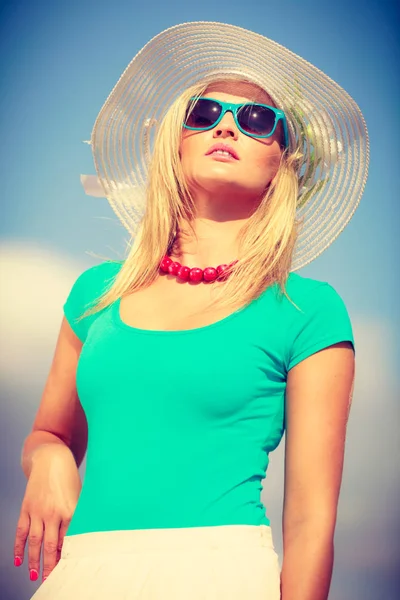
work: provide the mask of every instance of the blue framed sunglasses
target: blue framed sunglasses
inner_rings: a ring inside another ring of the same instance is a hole
[[[246,135],[256,138],[267,138],[273,135],[279,122],[282,121],[284,136],[284,144],[287,149],[289,142],[288,129],[285,113],[281,110],[264,104],[254,103],[247,103],[233,104],[206,97],[191,98],[192,102],[187,110],[183,126],[187,129],[197,131],[205,131],[214,128],[228,111],[232,113],[236,124],[239,130]]]

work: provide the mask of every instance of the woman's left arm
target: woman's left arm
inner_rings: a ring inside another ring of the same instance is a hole
[[[293,367],[288,374],[286,394],[285,490],[283,514],[283,562],[281,576],[281,600],[327,600],[332,576],[334,549],[333,543],[338,501],[342,477],[346,431],[354,378],[354,353],[350,342],[336,344],[314,354]]]

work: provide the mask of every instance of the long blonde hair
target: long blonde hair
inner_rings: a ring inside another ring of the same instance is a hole
[[[179,155],[183,122],[191,97],[203,95],[210,84],[203,82],[189,88],[175,101],[166,114],[157,133],[150,165],[146,198],[146,211],[137,235],[131,244],[129,252],[111,287],[84,316],[100,311],[123,296],[148,286],[157,278],[161,260],[172,244],[182,221],[190,223],[195,216],[195,206],[184,177]],[[267,288],[276,282],[286,296],[285,284],[288,276],[297,235],[296,208],[298,197],[298,172],[301,153],[297,150],[291,153],[283,152],[277,174],[261,199],[258,207],[242,228],[239,235],[239,250],[238,261],[227,280],[215,286],[216,292],[212,305],[246,306]]]

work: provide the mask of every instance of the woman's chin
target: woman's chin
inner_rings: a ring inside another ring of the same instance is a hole
[[[206,181],[202,182],[201,189],[210,195],[214,196],[244,198],[250,200],[260,196],[263,191],[264,187],[249,187],[248,182],[239,181],[236,179],[224,177],[226,178],[211,178]]]
[[[230,190],[233,192],[238,192],[242,190],[248,189],[248,182],[241,181],[234,173],[218,172],[217,170],[207,176],[203,176],[197,180],[200,187],[203,189],[213,193],[220,192],[224,190]]]

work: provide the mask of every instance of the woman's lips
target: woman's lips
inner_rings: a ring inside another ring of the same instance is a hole
[[[239,160],[239,157],[236,151],[230,146],[226,144],[221,143],[217,143],[210,147],[206,154],[207,155],[211,155],[213,158],[216,157],[226,158],[230,160]]]
[[[222,162],[233,162],[237,160],[230,154],[228,153],[224,154],[215,151],[207,155],[215,160]]]

